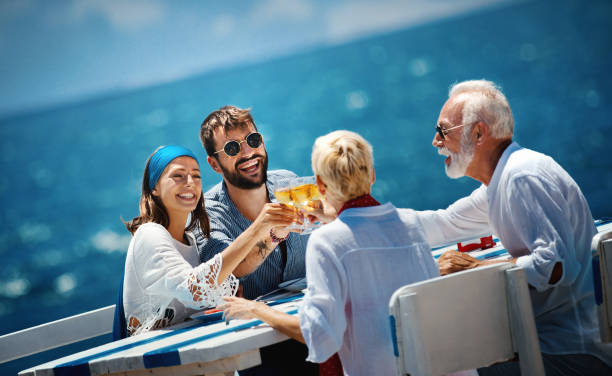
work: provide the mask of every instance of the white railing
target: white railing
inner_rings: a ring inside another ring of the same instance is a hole
[[[9,361],[55,348],[102,335],[112,332],[115,305],[105,307],[68,317],[15,332],[0,336],[0,364]]]

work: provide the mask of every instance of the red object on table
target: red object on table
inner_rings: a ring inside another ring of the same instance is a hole
[[[497,244],[493,240],[493,239],[492,235],[489,236],[480,238],[480,243],[472,243],[464,245],[461,244],[463,243],[457,243],[459,253],[460,252],[469,252],[478,249],[486,249],[491,248]]]
[[[222,310],[220,309],[213,308],[211,309],[205,310],[204,313],[206,314],[210,314],[218,312],[222,312]]]

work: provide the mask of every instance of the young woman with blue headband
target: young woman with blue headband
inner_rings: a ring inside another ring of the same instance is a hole
[[[208,237],[210,232],[209,220],[205,210],[200,171],[197,159],[190,150],[179,146],[165,146],[157,149],[148,159],[144,173],[140,203],[140,215],[125,224],[133,235],[127,253],[122,297],[128,336],[182,322],[197,310],[215,306],[222,301],[222,297],[235,295],[238,287],[238,280],[231,274],[255,244],[256,238],[245,236],[239,237],[225,250],[206,263],[200,264],[196,241],[190,230],[198,228]],[[296,220],[295,210],[282,204],[268,204],[265,215],[261,216],[260,222],[268,231],[276,227],[286,227]]]

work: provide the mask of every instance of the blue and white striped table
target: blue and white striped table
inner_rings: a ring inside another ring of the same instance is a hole
[[[194,320],[163,330],[154,331],[137,336],[110,343],[43,364],[20,372],[20,376],[100,375],[104,374],[131,375],[175,375],[232,374],[235,369],[244,369],[260,364],[259,348],[286,340],[288,337],[257,320],[235,320],[227,327],[224,322],[207,323]],[[469,253],[476,258],[486,259],[510,257],[496,238],[496,246],[485,250],[476,250]],[[293,300],[277,305],[277,309],[293,314],[297,313],[299,301]],[[449,249],[456,249],[456,244],[435,249],[431,252],[436,258]],[[612,230],[612,223],[598,222],[598,232]]]
[[[261,364],[259,348],[286,340],[288,337],[275,330],[258,320],[232,320],[228,326],[223,321],[207,322],[192,320],[182,324],[113,342],[62,358],[23,371],[18,374],[24,376],[103,375],[109,374],[126,375],[181,375],[226,374],[233,375],[236,369],[240,370]],[[289,300],[274,307],[280,310],[292,314],[297,314],[298,300]]]

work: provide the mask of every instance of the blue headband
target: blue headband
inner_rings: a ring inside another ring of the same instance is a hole
[[[164,146],[152,155],[149,162],[149,187],[152,192],[159,178],[167,165],[173,160],[181,156],[188,156],[192,158],[197,162],[198,161],[195,155],[188,149],[181,146],[171,145],[168,146]]]

